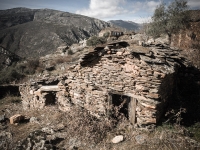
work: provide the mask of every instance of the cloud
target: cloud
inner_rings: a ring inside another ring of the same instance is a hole
[[[96,18],[103,19],[110,17],[127,12],[124,8],[119,5],[121,5],[125,3],[125,0],[100,0],[102,1],[98,0],[90,0],[90,4],[88,9],[84,9],[76,11],[77,14],[80,14]]]
[[[200,4],[199,0],[188,0],[188,4],[190,8],[195,9],[200,9]]]
[[[140,11],[141,12],[146,12],[150,13],[154,12],[155,8],[160,4],[160,1],[146,1],[142,2],[136,1],[138,2],[132,2],[132,5],[131,3],[133,11],[131,12],[136,13]]]
[[[131,21],[142,24],[143,23],[147,23],[151,22],[151,17],[133,17],[131,20]]]
[[[154,11],[156,8],[161,2],[159,1],[151,1],[147,2],[147,10],[151,11],[149,12],[154,12]]]

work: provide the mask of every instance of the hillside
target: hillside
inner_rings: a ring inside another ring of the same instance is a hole
[[[188,28],[184,30],[182,30],[178,33],[173,35],[172,37],[172,41],[171,45],[179,48],[183,50],[184,55],[190,59],[194,66],[195,66],[200,69],[200,50],[199,52],[200,46],[200,25],[200,10],[191,10],[188,12],[190,20]]]
[[[111,25],[103,21],[97,19],[71,13],[48,9],[39,9],[17,8],[12,9],[4,10],[0,10],[0,46],[1,46],[18,55],[21,57],[37,57],[52,53],[56,50],[58,46],[63,45],[70,45],[84,39],[96,34],[102,29]]]
[[[2,47],[0,47],[0,70],[4,68],[5,67],[6,67],[10,66],[13,62],[21,60],[21,59],[18,55],[14,55],[16,54],[10,52],[10,51],[7,50]]]
[[[131,30],[138,31],[141,27],[142,25],[131,21],[117,20],[112,20],[108,21],[108,22],[115,26],[119,27],[124,28],[127,30]]]

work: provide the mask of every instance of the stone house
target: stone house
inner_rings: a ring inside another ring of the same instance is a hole
[[[91,52],[86,53],[80,59],[78,64],[71,66],[67,72],[61,76],[55,77],[47,77],[40,80],[25,84],[20,86],[20,91],[23,102],[23,106],[25,109],[34,108],[42,108],[48,105],[52,105],[56,104],[62,111],[70,111],[70,109],[73,105],[77,105],[86,109],[93,115],[100,118],[105,117],[109,118],[113,113],[113,108],[118,107],[118,111],[124,115],[136,127],[150,127],[158,122],[169,99],[172,94],[174,83],[174,76],[178,67],[182,64],[182,59],[179,55],[179,52],[175,50],[157,45],[149,46],[151,47],[132,46],[125,42],[122,41],[118,42],[114,42],[101,47],[97,47]]]
[[[109,27],[108,28],[102,29],[99,33],[99,37],[102,37],[106,35],[107,34],[109,34],[109,37],[118,37],[123,35],[124,34],[122,30],[117,28],[115,28],[111,27],[113,28]]]

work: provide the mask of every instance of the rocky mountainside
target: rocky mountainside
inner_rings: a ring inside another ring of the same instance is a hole
[[[54,52],[58,46],[63,45],[70,45],[84,39],[96,34],[102,29],[111,25],[103,21],[97,19],[71,13],[48,9],[39,9],[17,8],[12,9],[4,10],[0,10],[0,46],[5,48],[21,57],[34,57],[43,56],[50,53]]]
[[[115,26],[119,27],[124,28],[127,30],[131,30],[138,31],[142,26],[142,25],[131,21],[117,20],[112,20],[108,21],[108,22]]]
[[[17,55],[7,50],[0,46],[0,70],[5,67],[6,67],[10,66],[13,62],[21,60],[21,59],[22,58]]]

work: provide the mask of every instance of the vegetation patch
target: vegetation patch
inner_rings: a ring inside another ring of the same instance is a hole
[[[1,99],[0,100],[0,105],[13,104],[17,104],[22,102],[21,97],[19,96],[7,96]]]
[[[152,21],[147,27],[147,33],[155,38],[160,36],[162,34],[166,34],[170,37],[168,38],[171,39],[172,34],[179,32],[182,29],[186,29],[184,28],[188,27],[189,22],[189,18],[187,10],[188,10],[187,1],[185,0],[176,0],[172,2],[167,7],[165,3],[162,3],[156,8],[152,17]]]
[[[0,71],[0,84],[10,83],[10,82],[18,80],[24,77],[24,75],[22,73],[18,72],[14,65],[10,66],[12,67],[4,68],[4,69]]]
[[[189,127],[188,128],[188,129],[191,133],[193,138],[199,142],[200,142],[200,122],[198,122],[193,125]]]
[[[90,39],[88,39],[86,44],[88,45],[86,46],[95,46],[99,44],[103,44],[106,43],[107,39],[106,41],[106,37],[100,37],[95,36],[91,37]]]

